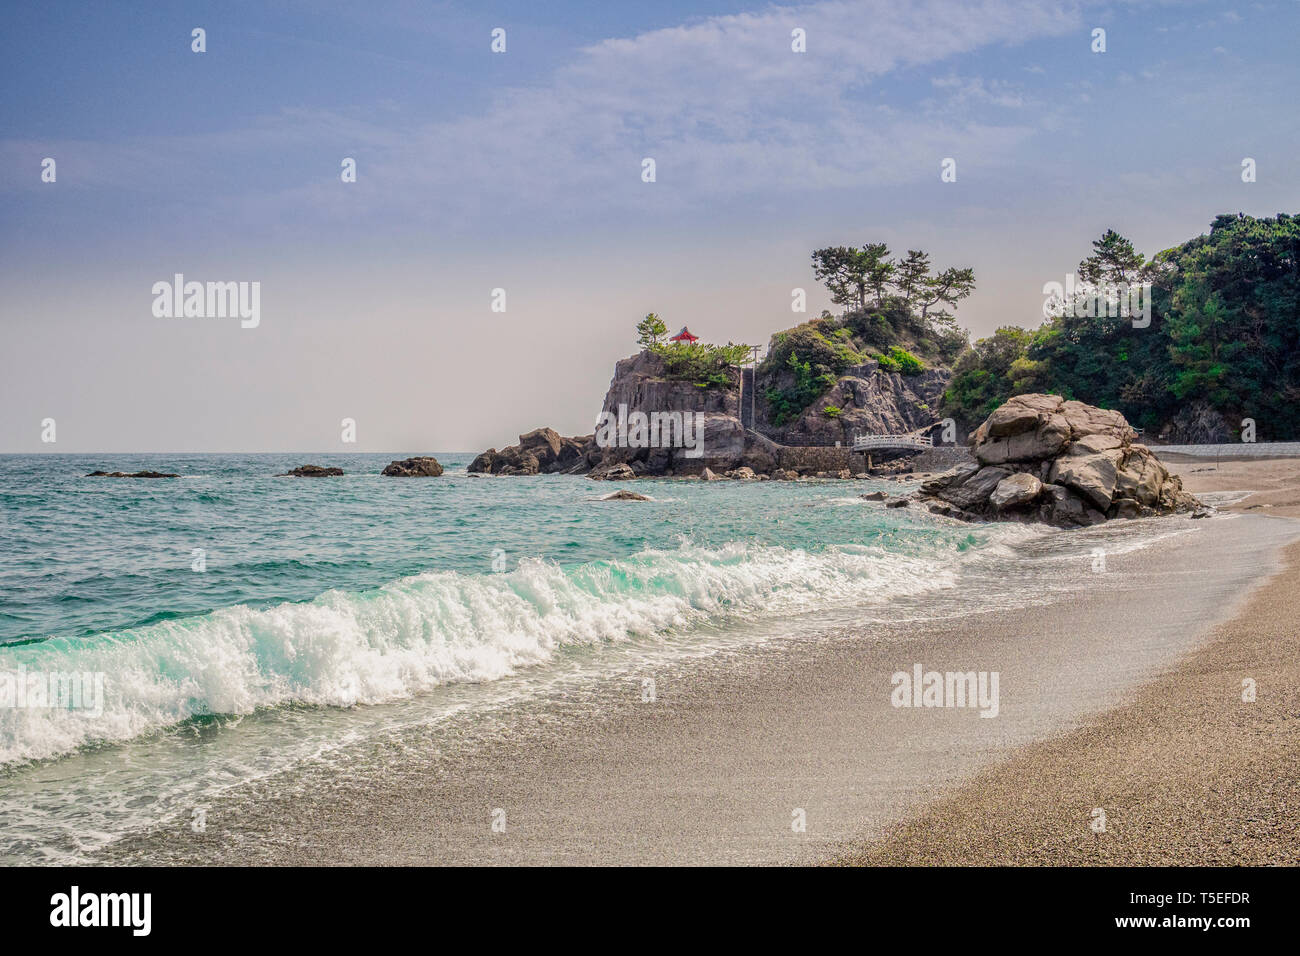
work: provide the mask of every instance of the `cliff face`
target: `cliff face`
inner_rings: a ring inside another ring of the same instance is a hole
[[[627,463],[637,474],[700,474],[706,468],[719,472],[746,465],[757,472],[768,472],[776,466],[775,447],[770,440],[742,427],[739,410],[739,370],[731,370],[731,387],[702,388],[694,382],[667,378],[664,363],[658,355],[647,350],[618,362],[610,386],[602,403],[602,414],[607,414],[617,425],[615,433],[596,443],[599,453],[596,471]],[[648,416],[680,413],[692,419],[681,442],[675,429],[668,440],[661,434],[651,447],[637,447],[637,436],[628,429],[625,443],[622,422],[637,413]],[[595,438],[602,438],[599,428]]]
[[[597,430],[594,435],[566,438],[546,427],[520,436],[519,444],[481,453],[469,467],[471,473],[530,475],[552,473],[610,475],[699,475],[706,469],[720,473],[746,466],[759,475],[777,472],[781,454],[777,444],[847,446],[855,433],[905,433],[931,424],[949,373],[932,369],[915,376],[882,371],[875,361],[849,369],[829,391],[793,421],[773,427],[762,390],[767,384],[760,376],[754,429],[745,429],[740,416],[739,371],[732,369],[730,387],[703,388],[692,381],[669,378],[661,356],[645,351],[619,361],[602,404]],[[838,418],[825,415],[828,404],[841,408]],[[647,434],[638,430],[642,425],[653,429]],[[742,400],[749,406],[752,397],[746,393]]]
[[[778,426],[770,423],[768,406],[760,393],[756,406],[756,427],[779,443],[803,445],[833,445],[837,442],[849,444],[855,434],[898,434],[912,432],[938,421],[937,411],[951,374],[944,369],[928,369],[915,376],[881,370],[878,362],[870,361],[846,371],[829,391],[815,401],[794,420]],[[839,408],[839,414],[826,414],[827,407]],[[760,392],[768,383],[760,380]]]
[[[647,350],[616,362],[614,375],[602,404],[602,410],[617,413],[620,404],[643,411],[695,411],[739,418],[738,389],[739,373],[733,369],[732,384],[730,388],[701,388],[691,381],[667,379],[663,359]]]

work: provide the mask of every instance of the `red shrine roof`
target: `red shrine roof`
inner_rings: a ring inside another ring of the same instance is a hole
[[[698,341],[698,337],[692,334],[687,327],[683,326],[680,332],[676,335],[670,338],[669,341],[682,341],[693,342]]]

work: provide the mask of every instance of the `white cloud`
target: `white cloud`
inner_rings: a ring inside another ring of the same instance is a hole
[[[936,82],[932,95],[902,109],[884,106],[867,88],[888,74],[925,67],[992,45],[1013,45],[1078,28],[1075,5],[1027,0],[931,0],[906,4],[881,0],[832,0],[728,16],[601,42],[577,51],[549,80],[536,86],[503,88],[483,111],[443,122],[405,126],[401,115],[389,110],[373,116],[302,110],[262,119],[242,130],[176,138],[158,137],[100,148],[90,144],[63,144],[65,154],[89,167],[69,181],[135,181],[182,195],[211,197],[228,217],[262,217],[275,207],[311,210],[322,220],[411,217],[427,221],[506,208],[568,218],[606,212],[685,208],[706,199],[914,181],[935,176],[941,157],[961,154],[991,166],[1010,156],[1032,130],[978,110],[1022,106],[1017,90],[976,78]],[[250,183],[212,166],[216,161],[235,171],[277,153],[299,164],[302,179]],[[356,155],[360,173],[356,186],[340,187],[336,168],[342,155]],[[640,162],[647,155],[657,161],[657,183],[640,182]],[[807,53],[792,53],[789,33],[797,26],[807,33]],[[0,144],[7,160],[19,145],[24,157],[36,144]]]

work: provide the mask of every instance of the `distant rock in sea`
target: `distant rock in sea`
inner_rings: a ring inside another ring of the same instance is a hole
[[[307,464],[295,468],[276,477],[320,477],[343,476],[345,471],[336,467],[329,467],[312,464]]]
[[[1194,511],[1203,507],[1144,445],[1135,443],[1136,434],[1121,413],[1046,394],[1027,394],[1014,397],[993,412],[971,436],[974,462],[964,463],[922,484],[920,498],[931,501],[930,511],[967,520],[978,518],[1037,519],[1061,526],[1093,525],[1111,518],[1134,518]]]
[[[132,478],[175,478],[180,476],[178,474],[157,472],[153,471],[143,471],[132,473],[116,472],[94,471],[85,476],[88,477]]]
[[[598,500],[605,501],[652,501],[650,497],[643,495],[625,489],[622,489],[603,496]]]
[[[398,461],[393,461],[381,471],[384,476],[405,477],[437,477],[443,475],[443,467],[433,456],[421,456]]]
[[[580,474],[589,470],[597,456],[589,454],[595,449],[594,437],[565,438],[550,428],[539,428],[519,436],[519,444],[498,451],[491,448],[477,456],[467,468],[470,474],[520,475],[553,474]]]
[[[637,475],[630,466],[625,463],[617,463],[603,466],[591,472],[587,477],[592,480],[628,480],[635,479]]]

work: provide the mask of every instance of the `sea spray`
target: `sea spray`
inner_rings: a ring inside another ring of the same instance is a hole
[[[551,562],[525,558],[511,573],[475,575],[452,571],[428,572],[364,592],[329,591],[312,601],[259,608],[239,604],[209,613],[81,639],[64,638],[0,647],[0,669],[88,670],[106,674],[102,715],[91,721],[64,711],[0,711],[0,764],[51,757],[88,744],[126,740],[207,714],[243,714],[287,704],[348,707],[403,698],[450,683],[492,681],[532,666],[544,665],[565,647],[623,641],[652,634],[674,634],[688,641],[692,630],[761,615],[797,613],[830,607],[880,603],[952,584],[951,554],[903,555],[872,546],[843,546],[814,551],[733,542],[713,549],[684,543],[675,550],[647,549],[622,559],[586,562],[567,569]]]

